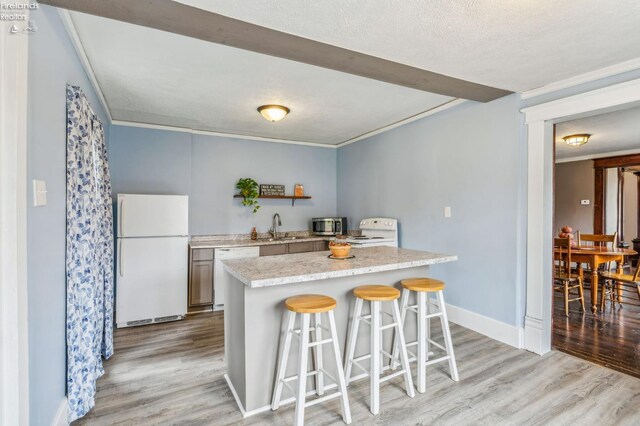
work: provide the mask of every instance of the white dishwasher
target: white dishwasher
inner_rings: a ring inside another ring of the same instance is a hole
[[[214,266],[214,310],[218,310],[223,309],[226,288],[229,284],[231,276],[224,270],[224,267],[221,261],[225,260],[249,258],[254,258],[259,257],[259,246],[254,246],[250,247],[226,248],[215,249],[214,256],[215,261]]]

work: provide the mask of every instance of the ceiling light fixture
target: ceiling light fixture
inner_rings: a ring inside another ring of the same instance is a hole
[[[583,145],[587,143],[591,135],[589,134],[575,134],[573,135],[569,135],[562,138],[567,145],[574,146],[579,146]]]
[[[272,122],[276,122],[281,120],[291,111],[287,107],[279,105],[264,105],[257,108],[258,112],[267,120]]]

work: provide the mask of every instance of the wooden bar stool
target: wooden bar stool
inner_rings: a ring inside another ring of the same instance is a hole
[[[336,300],[330,297],[321,295],[299,295],[285,300],[285,305],[288,310],[285,335],[282,342],[272,401],[272,410],[278,409],[281,404],[296,401],[295,416],[295,425],[303,425],[305,408],[340,396],[344,423],[351,424],[351,417],[346,388],[346,384],[338,342],[334,316],[333,311],[337,304]],[[300,343],[298,359],[298,375],[285,377],[292,336],[299,338]],[[325,370],[323,366],[322,345],[332,343],[337,372],[335,377]],[[306,388],[308,376],[315,376],[316,392],[319,397],[306,403]],[[324,382],[325,376],[334,382],[339,390],[323,397],[325,388]],[[315,360],[315,371],[307,371],[309,349],[313,349]],[[281,401],[283,385],[287,387],[296,396],[285,401]],[[328,315],[329,329],[322,325],[321,316],[324,312]],[[300,329],[294,329],[296,314],[300,314]],[[329,332],[330,337],[323,340],[322,335],[322,330]],[[288,383],[297,380],[297,389],[292,388]],[[313,327],[309,327],[312,313],[314,318]],[[310,342],[310,332],[314,332],[314,340]]]
[[[401,302],[401,323],[404,327],[407,310],[417,313],[417,341],[406,343],[406,347],[417,346],[417,354],[411,353],[412,357],[409,362],[417,361],[417,391],[423,394],[426,390],[426,367],[439,362],[448,361],[451,378],[455,381],[459,380],[443,294],[445,284],[441,281],[429,278],[414,278],[400,281],[403,287]],[[435,317],[440,318],[444,339],[444,347],[430,338],[430,320]],[[429,293],[436,293],[438,312],[429,313]],[[433,354],[430,350],[431,344],[445,351],[447,355],[434,359],[429,360],[429,356]],[[416,292],[417,303],[413,305],[408,304],[410,292]],[[393,355],[397,355],[398,343],[402,346],[402,338],[395,340]],[[394,363],[391,368],[397,368]]]
[[[356,300],[353,318],[351,324],[347,347],[347,359],[345,365],[345,373],[347,382],[370,376],[370,410],[374,415],[379,413],[380,398],[379,389],[381,383],[404,373],[407,394],[413,398],[415,394],[404,339],[399,309],[397,300],[400,296],[400,291],[392,287],[381,285],[366,285],[353,289]],[[355,350],[360,320],[370,325],[371,341],[371,347],[370,354],[355,358]],[[400,344],[400,359],[383,350],[381,340],[382,331],[395,328]],[[388,357],[392,362],[396,361],[402,366],[401,370],[381,378],[381,374],[385,369],[382,365],[381,355]],[[381,310],[381,302],[392,302],[392,315]],[[366,372],[351,379],[351,372],[354,365]],[[365,300],[370,302],[370,315],[362,315],[362,307]],[[390,316],[393,322],[382,326],[381,313]],[[368,370],[359,363],[366,359],[370,359],[370,369]]]

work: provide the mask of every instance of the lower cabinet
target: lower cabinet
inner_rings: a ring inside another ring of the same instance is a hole
[[[202,307],[207,308],[213,305],[213,278],[214,266],[213,249],[193,249],[191,252],[191,259],[189,271],[188,306],[190,308]],[[191,310],[199,310],[197,309],[188,309]]]
[[[260,246],[260,256],[264,256],[281,255],[288,253],[287,248],[288,244],[274,244],[268,245]]]
[[[288,253],[291,254],[298,253],[311,252],[315,251],[315,246],[314,241],[309,241],[311,242],[303,242],[289,243],[288,246]]]
[[[325,251],[329,250],[329,245],[328,247],[329,242],[327,241],[321,240],[323,241],[315,241],[314,244],[314,251]]]

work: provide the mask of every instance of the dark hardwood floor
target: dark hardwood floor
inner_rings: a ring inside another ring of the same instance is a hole
[[[615,370],[640,378],[640,308],[637,293],[629,289],[625,289],[623,308],[612,308],[608,301],[604,311],[595,316],[589,311],[590,298],[589,289],[585,288],[585,300],[587,307],[587,312],[583,315],[579,308],[579,303],[575,302],[570,304],[570,314],[568,319],[564,313],[563,297],[561,293],[554,293],[553,339],[552,344],[555,349]]]

